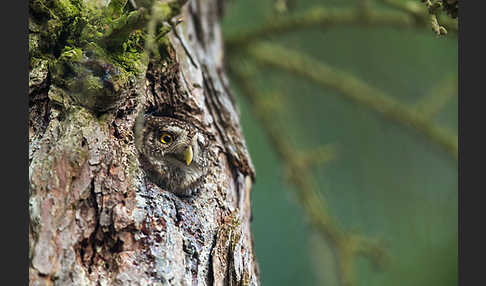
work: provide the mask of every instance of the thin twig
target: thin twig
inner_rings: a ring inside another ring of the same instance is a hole
[[[419,113],[428,118],[432,118],[437,115],[450,100],[453,97],[457,96],[457,79],[449,76],[439,82],[439,84],[431,90],[430,94],[424,96],[416,103],[414,107],[417,113]]]
[[[458,141],[457,136],[433,122],[428,117],[401,103],[357,78],[351,75],[328,66],[297,51],[290,50],[275,44],[265,43],[258,43],[248,47],[247,53],[261,63],[281,69],[309,79],[325,87],[333,89],[337,91],[344,97],[355,103],[368,108],[378,113],[391,120],[406,126],[410,126],[416,130],[431,142],[437,144],[450,155],[457,160],[458,158]]]
[[[275,36],[302,29],[315,27],[324,28],[339,26],[382,27],[407,28],[423,28],[428,27],[428,16],[426,10],[416,12],[412,12],[408,10],[402,10],[404,13],[393,11],[378,11],[370,9],[363,10],[364,7],[340,9],[331,9],[320,7],[315,7],[305,12],[285,17],[271,18],[263,25],[259,27],[241,31],[227,36],[225,42],[228,47],[238,47],[250,44],[256,40],[271,36]],[[449,31],[458,32],[457,21],[452,20],[442,23]]]
[[[421,1],[425,3],[425,7],[416,1],[411,1],[383,0],[379,1],[391,7],[406,13],[422,21],[429,23],[433,31],[438,35],[445,35],[449,31],[458,32],[458,21],[449,17],[439,17],[439,7],[436,7],[436,5],[430,1]]]
[[[249,70],[239,65],[234,64],[230,66],[230,71],[244,95],[249,101],[252,107],[252,112],[261,123],[274,149],[282,160],[286,169],[287,178],[295,186],[298,200],[309,217],[311,222],[336,251],[335,253],[341,281],[343,285],[350,286],[356,285],[355,257],[361,255],[369,258],[378,266],[384,266],[389,258],[380,241],[371,240],[360,235],[344,232],[338,222],[329,214],[326,202],[319,189],[316,180],[311,174],[312,164],[305,163],[311,154],[321,156],[318,163],[322,163],[335,157],[335,149],[329,146],[325,146],[312,151],[310,155],[297,150],[288,144],[284,131],[278,128],[274,112],[269,112],[268,105],[263,102],[264,95],[257,90],[253,84]]]

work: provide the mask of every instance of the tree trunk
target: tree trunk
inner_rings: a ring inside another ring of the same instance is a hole
[[[88,0],[29,0],[29,164],[30,222],[29,226],[30,260],[29,273],[30,285],[260,285],[250,228],[250,191],[254,173],[241,132],[238,112],[231,96],[223,66],[223,45],[219,22],[222,12],[222,0],[161,1],[157,7],[149,1],[112,0],[109,5],[101,1],[88,7]],[[140,112],[150,112],[184,120],[198,126],[211,136],[210,149],[213,161],[198,194],[188,197],[180,197],[152,183],[140,164],[135,141],[135,122]],[[154,39],[156,48],[151,51],[146,41],[140,46],[136,35],[148,36],[151,25],[159,32],[169,27],[171,31]],[[132,3],[142,3],[136,10]],[[155,16],[159,17],[159,23],[152,22]],[[155,14],[163,10],[164,17]]]

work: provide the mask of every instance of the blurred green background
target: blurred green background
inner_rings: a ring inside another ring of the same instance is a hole
[[[277,104],[283,109],[274,116],[285,128],[283,137],[297,149],[306,149],[330,143],[335,144],[338,150],[337,158],[321,167],[315,167],[315,175],[322,193],[326,199],[329,211],[346,231],[356,231],[372,238],[381,238],[387,242],[384,246],[391,258],[384,269],[374,267],[369,259],[359,258],[356,262],[356,285],[457,285],[458,199],[458,178],[457,161],[434,144],[426,140],[414,130],[390,121],[368,109],[346,100],[334,91],[276,69],[261,67],[258,72],[261,89],[279,93],[283,98]],[[435,92],[444,79],[455,82],[458,76],[457,35],[452,34],[439,38],[429,29],[395,29],[388,27],[363,28],[359,27],[333,27],[325,29],[312,28],[270,38],[271,42],[295,49],[351,74],[404,103],[413,104],[423,97]],[[261,126],[252,113],[249,105],[234,84],[240,108],[244,134],[258,175],[252,191],[253,217],[252,228],[261,275],[262,285],[340,285],[332,248],[308,222],[307,218],[284,175],[282,164]],[[275,14],[274,1],[250,0],[227,1],[223,29],[225,35],[232,35],[242,30],[262,25],[265,19]],[[454,94],[433,120],[457,134],[458,117],[457,88],[439,91]],[[317,5],[327,7],[343,7],[355,5],[357,1],[295,1],[295,7],[290,13],[306,10]]]

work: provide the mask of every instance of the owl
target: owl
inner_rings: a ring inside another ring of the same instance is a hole
[[[204,177],[208,172],[208,147],[209,141],[206,135],[199,129],[190,123],[170,117],[161,117],[150,115],[142,115],[137,119],[137,123],[135,127],[135,138],[141,164],[145,172],[153,183],[179,196],[189,196],[194,193]]]

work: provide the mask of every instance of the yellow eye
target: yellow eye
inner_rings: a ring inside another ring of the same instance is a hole
[[[171,135],[168,133],[162,133],[161,138],[160,136],[160,141],[165,144],[169,144],[172,143],[173,139],[172,135]]]

